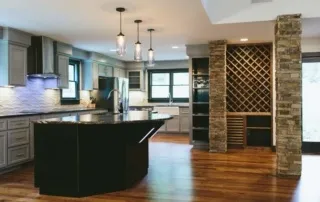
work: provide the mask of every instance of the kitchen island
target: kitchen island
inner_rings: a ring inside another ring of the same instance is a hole
[[[41,120],[35,122],[35,186],[40,188],[40,194],[54,195],[59,196],[82,197],[91,195],[117,191],[129,188],[141,180],[148,172],[148,141],[168,119],[172,118],[170,115],[160,114],[144,111],[130,111],[126,114],[113,114],[109,113],[82,115]]]

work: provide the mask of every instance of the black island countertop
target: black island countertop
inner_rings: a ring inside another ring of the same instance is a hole
[[[127,113],[119,114],[115,114],[107,112],[106,113],[94,114],[80,115],[57,118],[44,119],[35,121],[34,122],[34,123],[45,124],[115,124],[139,122],[157,121],[161,121],[170,119],[174,118],[171,115],[154,113],[147,111],[128,111]]]

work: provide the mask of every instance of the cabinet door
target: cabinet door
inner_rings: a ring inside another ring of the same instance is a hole
[[[7,132],[0,132],[0,168],[6,167],[7,163]]]
[[[59,55],[57,57],[57,63],[58,67],[57,67],[59,75],[59,88],[69,88],[69,75],[68,71],[69,63],[69,58],[65,56]]]
[[[9,84],[12,85],[19,85],[24,86],[26,81],[27,58],[27,48],[14,45],[9,44]]]
[[[180,119],[180,132],[184,132],[188,133],[189,131],[189,124],[190,126],[189,121],[189,116],[181,116]]]
[[[98,67],[98,75],[101,76],[107,76],[106,71],[106,66],[99,64]]]
[[[93,63],[92,66],[93,69],[92,70],[93,88],[94,89],[98,89],[99,87],[99,65],[97,63]]]
[[[174,118],[170,120],[168,120],[166,125],[167,127],[167,132],[178,132],[180,131],[179,116],[174,116]]]
[[[123,69],[121,69],[120,74],[121,77],[126,78],[126,71]]]
[[[40,116],[36,116],[34,117],[30,117],[30,127],[29,131],[30,141],[30,159],[34,159],[34,123],[31,121],[39,120],[40,118]]]
[[[114,68],[109,66],[107,67],[106,68],[106,76],[109,77],[113,77],[113,74]]]
[[[161,127],[159,128],[159,132],[166,132],[166,121],[165,124]]]
[[[112,76],[116,77],[120,77],[120,73],[119,68],[114,68],[114,73],[113,71],[114,75]]]

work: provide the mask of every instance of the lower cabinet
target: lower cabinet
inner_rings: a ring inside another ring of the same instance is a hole
[[[4,119],[0,119],[0,170],[8,169],[10,167],[19,165],[34,159],[34,125],[33,121],[41,119],[56,118],[68,116],[73,116],[79,114],[93,114],[106,112],[106,110],[94,110],[92,111],[86,111],[67,113],[60,113],[52,114],[38,115],[27,117],[20,117]]]
[[[189,115],[189,108],[187,107],[181,107],[179,110],[179,116],[174,116],[173,119],[169,120],[167,120],[163,126],[159,129],[159,132],[166,132],[171,133],[169,132],[176,133],[189,133],[190,128]]]
[[[180,125],[179,116],[174,116],[174,118],[167,121],[166,124],[166,131],[169,132],[179,132],[180,130]]]
[[[34,125],[33,121],[41,119],[41,116],[32,116],[34,117],[30,117],[30,126],[29,130],[30,138],[30,159],[34,159]]]
[[[15,164],[29,160],[29,145],[24,145],[20,146],[11,148],[8,149],[8,165],[12,165]]]
[[[3,168],[7,166],[7,132],[0,132],[0,168]]]

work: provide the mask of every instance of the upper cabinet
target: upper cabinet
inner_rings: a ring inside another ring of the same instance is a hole
[[[27,68],[27,49],[31,44],[31,37],[29,34],[16,30],[8,28],[0,28],[0,40],[0,86],[10,86],[8,85],[17,86],[24,86],[26,82]]]
[[[127,73],[129,81],[129,90],[139,90],[143,91],[145,89],[144,80],[144,70],[127,70]]]
[[[54,44],[54,53],[56,69],[57,69],[59,77],[58,80],[58,87],[61,88],[69,88],[69,70],[68,72],[69,66],[69,60],[71,55],[72,57],[72,47],[71,45],[55,41]]]
[[[59,77],[58,80],[58,87],[61,88],[69,88],[69,74],[68,70],[69,62],[69,57],[61,55],[57,55],[57,65]]]
[[[99,64],[95,62],[91,61],[85,61],[82,69],[82,89],[85,90],[91,90],[98,89],[99,68]]]
[[[109,66],[103,64],[99,64],[98,66],[99,76],[110,77],[114,76],[113,75],[113,68]]]
[[[126,71],[124,69],[118,68],[114,68],[114,72],[113,76],[116,77],[126,78]]]

